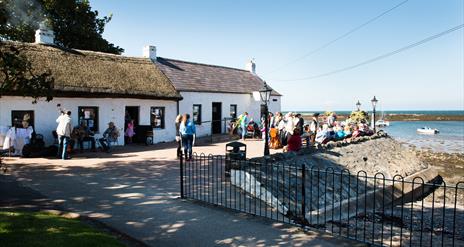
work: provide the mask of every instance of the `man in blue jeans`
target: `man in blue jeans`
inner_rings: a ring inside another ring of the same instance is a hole
[[[70,138],[72,130],[71,119],[71,111],[67,111],[66,114],[62,111],[61,114],[57,119],[56,121],[58,124],[56,131],[56,132],[58,136],[59,145],[58,152],[57,156],[62,158],[63,160],[66,159],[70,159],[68,152],[67,154],[68,143],[70,142]]]

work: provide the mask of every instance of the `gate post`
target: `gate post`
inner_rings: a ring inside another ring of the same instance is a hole
[[[305,222],[306,206],[306,200],[305,183],[306,176],[305,169],[305,165],[303,162],[301,166],[302,172],[302,206],[301,210],[302,218],[303,222]]]
[[[180,157],[180,192],[182,200],[184,197],[185,199],[184,192],[184,178],[183,169],[184,171],[183,164],[183,153]]]

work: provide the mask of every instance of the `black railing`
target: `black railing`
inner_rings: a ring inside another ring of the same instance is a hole
[[[440,176],[430,177],[433,172],[426,171],[416,177],[403,177],[399,175],[389,178],[380,173],[371,175],[362,170],[353,175],[346,169],[337,170],[331,167],[323,170],[304,162],[296,163],[279,162],[275,163],[261,163],[244,160],[233,160],[220,156],[194,154],[193,159],[187,162],[180,160],[181,194],[182,198],[194,199],[226,208],[291,224],[315,228],[348,238],[375,245],[404,246],[452,246],[464,244],[464,182],[448,187]]]

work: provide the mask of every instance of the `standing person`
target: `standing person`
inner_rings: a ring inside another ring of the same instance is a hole
[[[193,139],[196,132],[196,128],[194,123],[190,120],[190,115],[188,114],[184,114],[182,120],[180,124],[179,130],[182,137],[182,142],[184,149],[185,157],[187,161],[191,160],[192,158],[192,153]]]
[[[299,112],[295,117],[297,121],[296,120],[296,125],[295,127],[299,129],[299,133],[302,134],[304,131],[304,120],[301,114]]]
[[[125,132],[125,136],[129,137],[128,138],[128,143],[132,143],[132,138],[135,134],[134,129],[134,120],[130,120],[127,124],[127,127]]]
[[[57,119],[56,121],[58,124],[57,129],[56,127],[56,132],[58,136],[59,145],[58,152],[57,156],[62,158],[63,160],[66,159],[70,159],[69,155],[67,151],[72,131],[71,122],[71,111],[67,111],[65,115],[63,111],[61,114]]]
[[[242,116],[240,120],[240,124],[242,132],[242,140],[246,140],[245,139],[247,132],[247,128],[249,121],[248,116],[248,112],[244,112],[244,114]]]
[[[316,135],[317,135],[317,131],[319,127],[319,124],[318,119],[319,113],[314,113],[312,117],[312,118],[309,129],[310,131],[310,141],[313,145],[315,143]]]
[[[113,122],[109,122],[108,125],[108,127],[103,134],[103,138],[100,138],[99,141],[102,147],[103,147],[103,151],[108,152],[110,151],[111,146],[111,142],[116,142],[118,137],[119,137],[119,132]]]
[[[332,112],[328,118],[327,117],[327,121],[328,127],[333,127],[335,126],[336,116],[335,112]]]
[[[181,145],[182,145],[181,141],[180,126],[182,119],[182,115],[180,114],[176,117],[175,122],[176,137],[177,147],[177,158],[180,158],[182,155],[182,149]]]

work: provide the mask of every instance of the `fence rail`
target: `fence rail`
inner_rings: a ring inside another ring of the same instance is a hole
[[[427,182],[424,177],[403,177],[399,175],[389,178],[380,173],[368,175],[364,170],[352,175],[348,170],[330,168],[322,169],[303,162],[299,163],[261,163],[244,160],[232,160],[223,156],[203,155],[194,154],[191,161],[180,160],[181,197],[200,201],[250,214],[304,227],[312,227],[337,235],[375,245],[400,246],[452,246],[464,244],[464,181],[450,187],[439,176]]]

